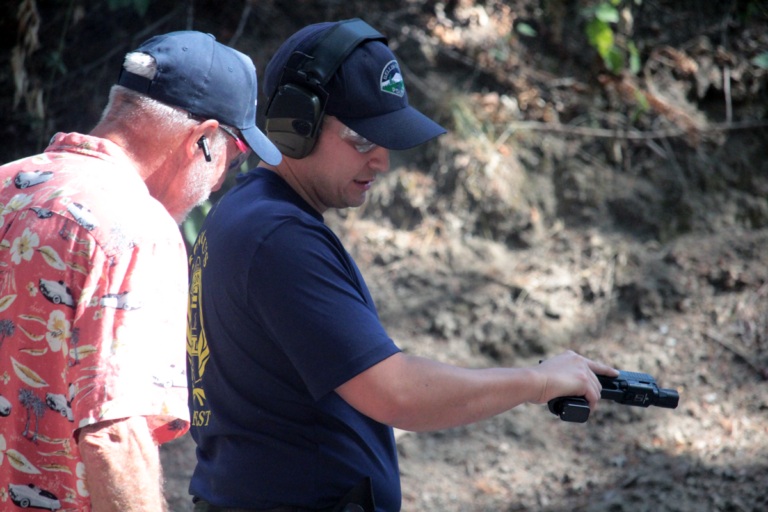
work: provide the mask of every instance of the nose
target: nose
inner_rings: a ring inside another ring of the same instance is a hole
[[[377,146],[370,152],[369,167],[375,171],[383,173],[388,171],[390,166],[389,150],[380,146]]]

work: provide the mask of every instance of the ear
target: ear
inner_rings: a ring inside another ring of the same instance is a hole
[[[187,156],[190,160],[194,160],[196,158],[204,158],[204,154],[202,148],[197,144],[204,135],[209,141],[212,139],[214,132],[219,128],[219,122],[213,119],[209,119],[196,126],[184,141],[184,146]]]

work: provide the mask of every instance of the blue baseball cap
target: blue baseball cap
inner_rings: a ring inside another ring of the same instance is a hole
[[[387,149],[400,150],[412,148],[446,132],[442,127],[409,105],[402,74],[394,54],[382,41],[368,41],[356,47],[342,63],[324,87],[328,95],[325,113],[337,117],[342,123],[367,139]],[[318,23],[306,27],[294,34],[280,47],[267,66],[264,79],[264,91],[270,99],[279,87],[284,68],[294,53],[310,53],[320,37],[337,23]]]
[[[184,109],[197,116],[214,119],[225,125],[239,129],[251,149],[263,160],[271,165],[280,164],[282,154],[256,126],[256,107],[258,88],[255,68],[251,59],[242,53],[217,42],[213,35],[194,31],[179,31],[153,37],[140,45],[135,51],[148,54],[155,58],[157,66],[156,76],[151,80],[122,69],[118,84],[146,95],[161,102]]]

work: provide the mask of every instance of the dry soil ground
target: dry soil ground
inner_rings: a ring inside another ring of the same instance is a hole
[[[450,237],[392,230],[368,221],[336,218],[337,226],[360,263],[389,332],[405,351],[468,367],[537,364],[537,360],[570,348],[623,369],[655,375],[660,385],[680,391],[680,405],[676,410],[631,408],[603,401],[585,425],[561,422],[543,406],[527,405],[474,425],[433,433],[398,433],[405,511],[768,511],[768,398],[765,379],[768,248],[768,231],[679,239],[669,244],[628,244],[623,237],[562,229],[549,233],[538,246],[526,251],[511,251],[501,245],[483,240],[455,241]],[[193,463],[193,444],[187,436],[162,448],[169,500],[175,512],[190,510],[186,487]],[[649,320],[638,320],[637,308],[651,308]]]

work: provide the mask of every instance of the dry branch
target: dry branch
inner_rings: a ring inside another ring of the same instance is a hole
[[[511,133],[517,130],[548,131],[591,137],[624,139],[633,140],[646,140],[679,137],[689,135],[686,131],[676,128],[648,131],[580,127],[557,123],[548,123],[536,121],[523,121],[508,124],[507,128]],[[714,123],[698,130],[704,132],[717,132],[744,129],[764,128],[768,126],[768,119],[727,123]]]
[[[768,368],[762,368],[755,362],[743,351],[715,332],[709,329],[705,329],[702,333],[704,337],[716,342],[739,357],[753,370],[764,379],[768,380]]]

